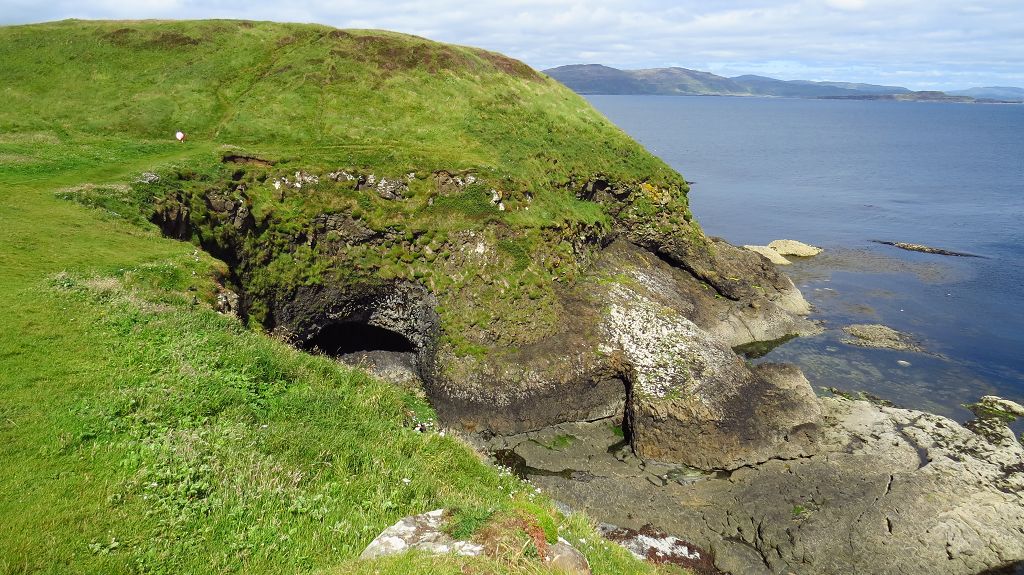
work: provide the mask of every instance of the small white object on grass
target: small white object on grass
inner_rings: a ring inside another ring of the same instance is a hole
[[[185,138],[185,134],[181,131],[177,131],[175,135],[176,138],[179,142],[183,142]]]

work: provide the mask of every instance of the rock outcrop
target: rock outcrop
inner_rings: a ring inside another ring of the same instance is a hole
[[[791,281],[758,255],[705,235],[686,217],[684,196],[645,183],[635,188],[602,180],[584,184],[579,196],[600,205],[616,218],[612,230],[570,227],[538,240],[540,250],[568,243],[572,248],[562,266],[579,273],[572,283],[513,287],[504,276],[532,263],[528,254],[488,230],[449,232],[443,244],[389,227],[376,227],[350,213],[320,213],[299,224],[261,219],[246,186],[260,185],[234,171],[225,190],[207,189],[189,198],[178,191],[160,200],[155,219],[180,236],[183,212],[202,244],[231,263],[241,292],[240,306],[296,346],[364,363],[382,373],[417,374],[442,423],[484,435],[517,433],[563,423],[625,415],[638,453],[707,468],[730,469],[799,450],[805,435],[813,434],[818,415],[807,381],[784,382],[763,370],[751,370],[730,348],[753,341],[777,340],[818,330],[803,317],[811,309]],[[341,171],[322,176],[302,170],[266,180],[262,185],[304,193],[317,186],[349,186],[361,194],[390,179]],[[297,265],[278,245],[306,255],[312,268],[334,266],[336,279],[285,283],[291,276],[270,275],[260,261],[280,256],[285,270]],[[420,185],[412,173],[402,181],[402,198],[417,185],[440,186],[438,192],[465,194],[481,181],[441,174]],[[353,252],[382,260],[366,271],[346,267]],[[483,300],[503,305],[515,300],[539,313],[524,315],[516,308],[486,309]],[[459,279],[463,296],[428,286]],[[406,277],[385,279],[377,268],[398,269]],[[492,318],[488,324],[464,319],[469,313]],[[663,203],[665,210],[650,212],[649,202]]]

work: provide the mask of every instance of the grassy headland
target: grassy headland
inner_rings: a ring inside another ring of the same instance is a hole
[[[402,516],[441,507],[452,509],[461,535],[518,518],[564,536],[586,552],[596,573],[646,572],[652,569],[598,539],[584,516],[562,517],[527,485],[482,463],[470,449],[450,437],[413,431],[413,423],[432,417],[425,401],[323,357],[306,355],[209,308],[226,266],[190,244],[164,238],[143,216],[159,198],[133,183],[144,170],[161,174],[163,184],[198,193],[231,182],[236,168],[221,163],[224,154],[248,154],[276,162],[244,174],[255,205],[278,236],[308,215],[358,208],[369,226],[401,228],[397,250],[444,246],[443,235],[460,228],[500,229],[515,274],[560,273],[533,265],[553,230],[605,225],[607,214],[575,197],[564,183],[601,174],[611,179],[676,190],[685,206],[685,186],[676,175],[560,85],[501,55],[378,31],[342,31],[320,26],[238,22],[69,22],[0,28],[0,83],[5,103],[0,109],[0,290],[5,309],[0,315],[0,502],[0,572],[188,573],[305,571],[411,573],[545,572],[524,535],[511,534],[499,558],[474,560],[412,556],[363,565],[354,558],[375,535]],[[396,204],[326,183],[286,197],[275,198],[269,180],[295,172],[342,168],[391,178],[412,173],[407,200]],[[290,273],[301,283],[316,279],[295,251],[280,251],[250,273],[258,289],[261,276],[276,290]],[[487,187],[440,199],[426,186],[430,173],[475,174]],[[364,253],[366,274],[416,274],[419,256],[402,269]],[[501,213],[479,198],[498,188],[509,209]],[[178,128],[189,135],[184,145],[172,140]]]

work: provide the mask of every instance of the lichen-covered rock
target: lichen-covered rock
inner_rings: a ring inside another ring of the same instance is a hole
[[[464,556],[480,556],[484,550],[482,546],[472,542],[455,540],[442,530],[445,520],[445,513],[443,508],[426,513],[404,518],[378,535],[360,555],[360,559],[369,560],[402,553],[414,550],[434,554],[445,554],[452,553]]]
[[[1024,417],[1024,406],[1019,403],[996,396],[984,396],[978,401],[981,406],[990,410],[1001,412],[1014,417]]]
[[[767,246],[776,252],[784,256],[788,255],[800,257],[811,257],[819,254],[823,251],[820,247],[812,246],[795,240],[783,239],[771,241]]]
[[[756,290],[753,295],[735,301],[721,296],[708,284],[681,267],[672,265],[654,254],[625,241],[616,241],[604,249],[595,265],[603,276],[628,278],[631,288],[668,307],[675,309],[702,329],[733,347],[755,341],[770,341],[797,335],[811,335],[821,332],[821,327],[803,317],[812,310],[797,288],[784,276],[778,276],[773,267],[771,276],[761,277],[765,284],[775,283],[776,288]],[[756,278],[764,268],[758,267],[747,272],[750,277]]]

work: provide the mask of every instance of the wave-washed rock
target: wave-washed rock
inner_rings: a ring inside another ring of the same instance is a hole
[[[794,240],[786,239],[781,239],[769,242],[768,247],[780,254],[784,256],[811,257],[820,254],[823,250],[818,247]]]
[[[882,349],[923,353],[925,349],[910,335],[879,324],[854,324],[843,328],[844,332],[851,336],[843,339],[843,343],[855,346]]]

